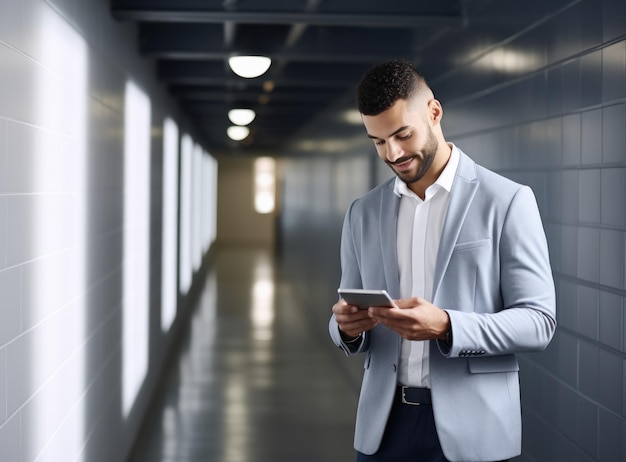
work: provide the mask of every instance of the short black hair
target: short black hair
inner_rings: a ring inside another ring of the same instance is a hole
[[[357,88],[357,104],[359,112],[364,115],[377,115],[390,108],[398,99],[410,99],[420,87],[428,85],[421,73],[407,60],[391,60],[371,67],[363,76]]]

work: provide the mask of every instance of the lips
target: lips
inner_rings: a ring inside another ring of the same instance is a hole
[[[411,165],[415,157],[413,156],[411,157],[397,160],[397,161],[391,163],[391,165],[397,169],[398,170],[407,170]]]

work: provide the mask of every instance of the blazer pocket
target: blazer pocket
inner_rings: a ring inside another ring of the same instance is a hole
[[[486,287],[484,281],[492,277],[493,254],[492,242],[490,238],[458,243],[454,247],[439,290],[446,290],[446,306],[452,306],[461,311],[474,311],[475,307],[477,286]],[[444,289],[454,286],[454,290]]]
[[[491,238],[487,238],[485,239],[477,240],[463,243],[459,243],[455,245],[453,251],[456,252],[460,252],[470,250],[477,248],[489,246],[491,245]]]
[[[478,357],[472,357],[468,358],[468,365],[470,373],[478,374],[483,373],[514,372],[519,371],[519,363],[514,355],[502,355],[498,356]]]

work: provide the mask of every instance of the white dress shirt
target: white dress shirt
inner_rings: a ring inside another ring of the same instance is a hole
[[[442,229],[448,207],[450,193],[460,158],[458,148],[451,144],[452,151],[450,159],[436,182],[426,189],[424,201],[412,191],[396,176],[394,191],[400,198],[397,233],[397,250],[400,279],[401,298],[420,297],[430,302],[432,298],[433,277]],[[398,382],[403,385],[430,388],[429,369],[429,345],[427,341],[411,341],[403,339],[398,374]]]

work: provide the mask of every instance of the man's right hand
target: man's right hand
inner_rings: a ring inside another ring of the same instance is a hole
[[[349,305],[342,299],[331,307],[343,338],[346,342],[356,338],[361,334],[377,325],[377,321],[371,318],[367,310],[361,309],[353,305]]]

